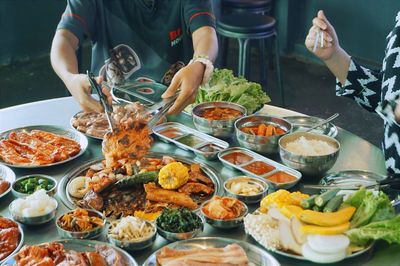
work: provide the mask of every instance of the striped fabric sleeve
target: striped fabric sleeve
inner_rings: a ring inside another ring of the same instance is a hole
[[[66,29],[70,31],[78,38],[80,43],[81,43],[85,35],[90,37],[93,35],[95,27],[96,5],[94,0],[68,0],[66,8],[56,29]]]
[[[347,79],[344,84],[341,84],[339,80],[336,81],[336,96],[343,96],[351,98],[356,101],[358,105],[371,112],[375,112],[376,109],[380,103],[382,86],[382,73],[368,69],[357,64],[355,61],[351,60],[350,66],[349,67]]]
[[[187,28],[191,34],[201,27],[206,26],[210,26],[215,28],[215,17],[213,13],[211,2],[210,0],[200,0],[192,1],[186,0],[184,6],[184,13],[185,21]]]

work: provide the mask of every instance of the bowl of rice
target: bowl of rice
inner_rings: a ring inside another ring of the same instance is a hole
[[[306,132],[294,132],[284,136],[279,140],[280,154],[280,158],[285,165],[297,170],[306,175],[322,175],[332,168],[338,158],[340,147],[340,143],[335,139],[325,135]]]

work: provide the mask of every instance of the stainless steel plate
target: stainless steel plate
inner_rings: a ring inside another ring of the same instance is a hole
[[[227,245],[236,243],[242,247],[246,253],[249,260],[251,266],[279,266],[279,263],[274,257],[264,250],[256,246],[249,243],[226,238],[216,237],[202,237],[172,243],[166,246],[171,248],[184,250],[182,249],[205,248],[219,248],[224,247]],[[143,266],[154,266],[158,265],[156,261],[156,256],[159,251],[155,251],[144,263]]]
[[[284,118],[292,124],[292,130],[295,131],[304,131],[310,128],[316,124],[324,120],[320,118],[316,117],[308,116],[288,116]],[[338,129],[335,125],[331,123],[327,123],[327,124],[321,126],[321,127],[311,130],[312,133],[317,133],[326,135],[332,137],[336,137],[338,133]]]
[[[66,250],[74,250],[80,252],[91,251],[95,251],[95,246],[98,245],[105,245],[110,247],[116,250],[123,258],[127,264],[127,265],[132,266],[136,266],[138,265],[135,259],[125,251],[119,248],[105,242],[90,240],[67,239],[65,239],[67,240],[62,240],[52,241],[63,244]],[[5,261],[2,265],[2,266],[9,265],[15,265],[15,261],[14,258],[10,258]]]
[[[70,122],[70,124],[71,128],[72,128],[88,137],[99,140],[103,140],[103,137],[99,137],[80,131],[73,126],[73,121],[77,116],[77,115],[82,113],[85,111],[79,111],[79,112],[75,114],[75,115],[71,117]]]
[[[5,196],[11,191],[12,187],[12,185],[16,179],[15,173],[8,167],[4,165],[0,164],[0,179],[2,179],[9,182],[9,187],[4,193],[0,194],[0,199]]]
[[[0,159],[0,163],[13,167],[18,168],[39,168],[52,166],[62,164],[70,161],[82,155],[86,150],[88,145],[88,141],[86,137],[81,133],[74,130],[58,126],[52,125],[37,125],[33,126],[29,126],[17,128],[6,131],[0,133],[0,139],[8,138],[9,133],[13,131],[19,131],[24,130],[28,131],[35,130],[40,130],[45,131],[65,137],[72,139],[79,143],[81,147],[81,149],[79,153],[65,160],[49,164],[43,165],[21,165],[11,164],[7,163]]]
[[[77,207],[69,194],[67,190],[68,183],[73,179],[78,176],[92,165],[100,162],[104,159],[99,158],[94,160],[87,162],[82,165],[74,170],[70,171],[66,176],[65,175],[59,183],[58,189],[58,193],[64,205],[71,210]],[[146,155],[146,157],[161,158],[164,156],[170,156],[179,161],[188,164],[195,163],[200,164],[202,171],[213,181],[215,189],[214,195],[222,195],[223,191],[222,185],[220,180],[215,170],[210,167],[206,164],[200,163],[191,159],[169,154],[157,153],[150,153]]]
[[[4,262],[8,261],[11,258],[21,249],[24,244],[24,232],[20,224],[18,224],[18,228],[20,233],[20,240],[15,250],[8,256],[5,259],[1,260],[0,259],[0,264],[3,265],[3,261]],[[6,263],[4,263],[4,264],[8,264]]]
[[[328,186],[333,185],[338,187],[343,186],[344,188],[348,188],[354,186],[354,190],[358,190],[360,186],[365,186],[374,185],[387,178],[386,176],[375,173],[362,170],[349,170],[345,171],[342,171],[328,174],[321,179],[319,183],[321,185]]]

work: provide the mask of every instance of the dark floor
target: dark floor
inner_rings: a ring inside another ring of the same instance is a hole
[[[356,103],[349,99],[335,96],[335,80],[326,67],[310,63],[301,62],[292,58],[282,58],[282,68],[286,101],[286,108],[311,115],[326,118],[337,111],[341,116],[335,120],[335,124],[356,134],[376,145],[380,146],[381,137],[383,133],[382,120],[376,115],[363,110]],[[64,85],[53,72],[48,57],[24,63],[18,63],[11,66],[0,68],[0,108],[38,100],[64,96],[68,95]],[[269,81],[266,90],[272,99],[272,104],[280,105],[279,95],[276,88],[276,79],[274,71],[268,71]],[[250,79],[256,81],[260,81],[258,56],[252,56],[251,72]],[[228,66],[236,70],[237,50],[231,49],[228,55]]]

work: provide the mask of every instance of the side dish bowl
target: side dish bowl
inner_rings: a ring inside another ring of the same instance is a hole
[[[10,205],[9,206],[9,211],[11,214],[13,219],[16,221],[26,225],[38,225],[46,223],[52,220],[56,215],[57,210],[58,206],[58,203],[56,199],[52,198],[51,200],[53,200],[55,204],[55,209],[43,215],[33,216],[25,216],[16,214],[13,210],[12,210],[16,200],[12,201]]]
[[[335,138],[329,137],[325,135],[312,133],[302,132],[294,132],[283,137],[279,140],[280,156],[283,163],[288,166],[299,171],[304,174],[309,175],[321,175],[325,173],[332,168],[336,161],[338,157],[340,149],[340,144]],[[334,148],[334,152],[328,154],[322,155],[308,155],[308,156],[296,154],[287,150],[287,144],[294,141],[300,139],[298,138],[303,137],[308,140],[316,140],[323,141],[327,143]]]
[[[200,209],[200,213],[204,218],[207,223],[212,226],[219,229],[229,229],[238,227],[242,225],[244,217],[248,214],[248,209],[247,205],[242,202],[241,202],[243,209],[241,215],[235,218],[231,219],[221,220],[223,219],[215,219],[206,215],[203,209],[206,205],[210,203],[212,199],[203,203]]]
[[[231,178],[224,182],[224,187],[225,193],[229,196],[237,199],[247,204],[252,204],[260,202],[268,193],[269,186],[268,183],[263,180],[257,178],[245,176],[239,176]],[[247,195],[243,194],[238,194],[232,191],[232,187],[235,183],[239,183],[240,182],[246,182],[252,184],[253,184],[259,188],[260,192]]]
[[[19,178],[14,181],[11,186],[12,193],[16,198],[20,198],[25,197],[31,194],[32,193],[28,193],[20,192],[18,188],[24,186],[23,183],[29,183],[29,179],[35,178],[41,180],[46,180],[49,185],[51,185],[50,189],[42,187],[42,188],[46,190],[46,192],[49,196],[53,196],[56,194],[57,188],[57,180],[50,176],[41,174],[34,174],[30,175],[27,175]],[[34,186],[34,184],[25,184],[25,186]],[[37,184],[38,187],[41,184]]]
[[[292,129],[292,125],[286,120],[281,118],[271,116],[259,115],[252,115],[250,116],[243,117],[236,120],[235,125],[236,137],[240,145],[241,146],[257,152],[263,154],[274,154],[279,152],[279,147],[278,142],[281,137],[290,133]],[[245,127],[257,126],[262,124],[271,125],[279,128],[286,131],[282,134],[271,136],[260,136],[247,133],[240,130]]]
[[[233,103],[229,102],[207,102],[196,105],[192,111],[193,118],[193,122],[196,128],[200,131],[204,133],[212,135],[216,137],[225,138],[229,138],[234,132],[234,124],[237,119],[242,116],[246,116],[247,112],[246,108],[238,104]],[[219,120],[210,120],[202,117],[202,113],[207,109],[211,109],[212,108],[227,108],[242,112],[242,115],[231,119]]]
[[[201,216],[196,213],[195,214],[201,221],[201,223],[199,227],[194,230],[188,232],[184,232],[180,233],[167,231],[161,228],[159,225],[157,219],[156,222],[157,232],[163,237],[167,240],[173,242],[173,241],[177,241],[189,239],[194,238],[202,233],[204,229],[204,220]]]

